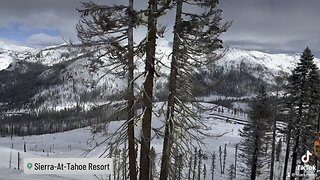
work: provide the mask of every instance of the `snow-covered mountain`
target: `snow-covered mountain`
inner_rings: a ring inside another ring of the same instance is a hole
[[[76,48],[64,45],[39,49],[27,48],[0,42],[0,99],[2,104],[10,103],[19,103],[21,108],[27,106],[35,108],[59,109],[67,107],[72,107],[81,102],[86,103],[100,104],[120,93],[126,88],[126,80],[113,75],[102,76],[105,71],[101,70],[92,73],[88,66],[88,58],[76,58],[83,53]],[[252,51],[230,48],[228,52],[212,66],[198,69],[195,74],[195,78],[198,82],[195,83],[195,87],[200,85],[206,88],[197,88],[197,94],[202,95],[221,94],[235,96],[251,95],[260,84],[269,84],[271,89],[276,85],[276,78],[279,77],[283,79],[288,76],[300,58],[299,54],[273,54],[256,51]],[[159,71],[161,76],[156,79],[156,96],[161,97],[166,96],[166,82],[169,70],[159,63],[158,67],[162,66],[162,70]],[[164,64],[170,66],[170,59],[167,58],[170,50],[170,45],[161,41],[158,47]],[[143,60],[138,61],[137,75],[143,72]],[[136,81],[138,90],[142,83],[142,79]],[[320,66],[320,60],[315,58],[316,65]],[[98,82],[95,80],[104,77]]]
[[[274,83],[273,77],[278,76],[285,74],[290,74],[293,69],[297,64],[301,54],[274,54],[266,53],[258,51],[251,51],[231,48],[222,59],[217,61],[216,66],[223,67],[225,68],[226,72],[236,68],[237,69],[242,70],[243,66],[251,67],[249,68],[254,69],[259,69],[263,70],[254,72],[253,76],[266,80],[270,83]],[[315,57],[314,61],[320,68],[320,59],[316,58]]]
[[[300,54],[296,53],[297,54],[275,54],[256,51],[252,51],[233,48],[230,48],[224,56],[207,69],[199,70],[198,79],[206,88],[206,94],[211,94],[213,90],[219,94],[231,96],[243,96],[252,95],[256,93],[258,87],[263,84],[271,91],[285,83],[286,79],[297,64],[300,58]],[[314,62],[320,67],[320,61],[318,58],[314,58]]]
[[[4,69],[7,69],[9,66],[13,61],[11,56],[5,55],[0,54],[0,71]]]
[[[14,44],[3,41],[0,41],[0,50],[4,50],[15,51],[19,52],[26,51],[32,51],[33,49],[34,48],[18,45]]]
[[[6,42],[0,41],[0,71],[8,68],[10,64],[14,63],[14,60],[19,59],[23,59],[26,57],[31,55],[31,53],[35,51],[33,48],[22,46],[11,44]]]

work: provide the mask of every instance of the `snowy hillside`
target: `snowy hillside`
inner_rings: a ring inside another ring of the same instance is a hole
[[[258,51],[253,51],[230,48],[223,58],[217,61],[216,66],[224,68],[225,72],[227,72],[233,69],[240,69],[244,66],[250,67],[252,69],[259,69],[259,71],[253,72],[253,76],[266,80],[270,83],[274,83],[274,77],[284,74],[290,74],[293,69],[297,64],[301,54],[274,54],[266,53]],[[316,64],[320,67],[320,59],[316,58],[314,60]]]
[[[101,69],[94,72],[90,71],[88,58],[81,57],[83,52],[74,47],[70,47],[65,45],[50,47],[42,49],[35,49],[8,44],[0,41],[0,72],[5,69],[12,71],[0,73],[3,78],[0,82],[3,88],[1,91],[5,94],[9,91],[7,88],[11,82],[5,80],[7,76],[26,77],[22,74],[28,73],[32,75],[37,82],[32,85],[33,91],[28,98],[31,104],[36,104],[41,110],[45,107],[49,109],[72,107],[90,95],[95,94],[91,101],[98,103],[105,101],[109,97],[114,95],[119,96],[126,87],[126,80],[113,75],[104,75],[109,69]],[[252,96],[255,92],[255,88],[262,84],[270,85],[270,89],[276,86],[275,79],[279,77],[285,79],[296,64],[299,59],[299,54],[272,54],[256,51],[252,51],[230,48],[223,58],[217,61],[214,65],[205,68],[201,68],[194,72],[196,81],[195,87],[199,87],[199,82],[204,89],[199,88],[197,94],[204,95],[213,95],[218,94],[232,96]],[[159,76],[155,78],[155,96],[157,100],[167,96],[167,92],[166,85],[169,72],[170,62],[170,54],[171,46],[169,42],[160,38],[158,42],[158,51],[157,56],[162,62],[156,64],[156,69]],[[136,92],[138,93],[142,83],[144,67],[143,58],[139,58],[137,62],[136,76],[140,76],[136,81]],[[320,60],[315,58],[315,62],[320,66]],[[29,81],[21,80],[22,84]],[[12,88],[22,88],[13,86]],[[39,69],[39,65],[43,66]],[[97,81],[101,76],[101,80]]]
[[[204,69],[199,69],[199,72],[196,76],[198,81],[205,87],[203,90],[206,95],[214,95],[216,94],[241,97],[254,95],[257,91],[257,88],[264,84],[270,92],[275,91],[275,89],[281,87],[286,81],[292,70],[297,64],[299,62],[300,54],[273,54],[256,51],[252,51],[230,48],[228,52],[220,59],[216,61],[216,63]],[[316,57],[314,61],[320,68],[320,60]]]
[[[4,55],[0,54],[0,71],[4,69],[7,69],[9,66],[13,61],[12,57],[7,55]]]
[[[19,52],[28,51],[30,51],[34,49],[29,47],[18,45],[16,45],[8,42],[2,41],[0,41],[0,50],[7,50]]]
[[[5,45],[0,50],[0,95],[2,112],[4,116],[2,126],[4,136],[8,136],[12,122],[16,123],[13,128],[19,129],[20,117],[10,119],[11,114],[24,114],[27,120],[26,125],[36,132],[45,129],[54,129],[59,132],[59,127],[72,127],[73,129],[90,125],[89,121],[106,118],[108,113],[102,106],[108,102],[120,102],[123,98],[122,92],[126,87],[126,80],[113,74],[104,75],[107,70],[90,71],[88,57],[77,58],[83,54],[77,49],[64,46],[41,49],[31,49]],[[210,135],[204,139],[205,146],[201,147],[206,156],[209,157],[219,152],[219,147],[226,147],[227,157],[226,171],[223,175],[217,165],[214,179],[221,180],[227,179],[229,166],[234,163],[235,145],[241,141],[238,131],[248,122],[247,114],[240,110],[249,110],[247,102],[236,101],[243,97],[252,97],[255,88],[264,83],[270,85],[271,89],[275,84],[276,77],[286,78],[299,60],[299,55],[283,54],[272,54],[255,51],[250,51],[231,48],[222,59],[218,60],[215,64],[207,68],[195,70],[194,74],[197,81],[201,83],[205,90],[200,89],[201,93],[199,98],[204,106],[213,107],[212,111],[203,113],[202,120],[208,128],[205,132]],[[12,168],[8,170],[8,163],[10,155],[19,152],[25,157],[83,157],[85,151],[94,146],[87,141],[91,135],[90,130],[84,128],[62,133],[47,134],[36,136],[14,137],[11,141],[10,137],[1,138],[0,149],[0,180],[11,174],[13,179],[34,179],[39,177],[25,175],[21,170],[13,169],[17,166],[15,156],[13,159]],[[155,81],[155,98],[158,102],[154,106],[158,111],[164,104],[159,97],[167,97],[166,85],[169,72],[170,58],[169,60],[170,44],[162,40],[159,47],[158,57],[162,57],[161,63],[156,64],[156,70],[159,75]],[[136,76],[140,76],[135,83],[136,93],[141,89],[144,68],[143,57],[137,61]],[[225,100],[235,100],[231,105],[230,109],[208,103],[220,99],[225,96]],[[152,145],[155,149],[158,157],[160,157],[162,146],[162,138],[153,137]],[[163,127],[164,114],[158,114],[154,116],[153,127],[158,128]],[[42,179],[79,179],[79,177],[71,176],[41,176]],[[89,157],[99,156],[108,145],[104,144],[90,153]],[[111,123],[110,130],[114,130],[121,125],[122,120]],[[211,177],[209,172],[210,158],[203,161],[208,169],[207,178]],[[247,179],[239,169],[237,179],[242,180]],[[43,109],[52,112],[43,115],[41,119],[38,115]],[[26,153],[22,152],[24,142],[28,142],[28,149]],[[137,126],[136,137],[140,138],[140,122]],[[28,133],[32,132],[15,130],[15,133]],[[93,116],[87,111],[93,109],[99,110],[91,112]],[[316,63],[320,66],[320,60],[315,58]],[[259,178],[265,179],[267,172]],[[91,176],[85,179],[96,179]],[[9,149],[13,143],[13,150]],[[276,165],[281,168],[281,163]],[[99,135],[97,141],[101,141]],[[101,77],[100,81],[95,81]]]
[[[0,41],[0,71],[6,68],[2,68],[2,62],[11,60],[11,61],[7,63],[12,63],[12,60],[23,60],[34,53],[36,50],[36,49],[24,46],[17,45],[10,43],[2,41]]]
[[[27,175],[23,173],[23,170],[17,170],[17,152],[21,153],[22,158],[31,157],[84,157],[86,151],[94,147],[95,143],[99,143],[105,139],[100,134],[96,135],[94,143],[91,142],[92,135],[89,127],[60,133],[35,136],[15,137],[11,140],[10,137],[0,138],[0,179],[4,179],[8,175],[14,179],[46,179],[50,180],[57,179],[82,179],[85,177],[66,175],[62,176],[52,175]],[[211,179],[210,168],[212,153],[218,154],[220,145],[222,147],[227,146],[226,170],[224,174],[221,174],[218,162],[215,170],[214,179],[219,180],[224,180],[229,177],[229,173],[228,169],[230,165],[234,163],[235,144],[239,143],[241,139],[238,131],[242,126],[241,122],[233,119],[237,119],[245,121],[247,120],[247,114],[232,114],[231,111],[226,108],[212,104],[204,103],[203,105],[207,107],[214,107],[216,108],[203,114],[203,121],[208,128],[205,132],[209,135],[204,141],[206,145],[200,147],[209,159],[204,159],[203,164],[206,164],[207,168],[207,175],[206,179]],[[157,164],[160,165],[160,159],[163,139],[153,138],[152,145],[155,148],[157,156]],[[96,157],[100,156],[107,146],[107,142],[89,153],[86,157]],[[154,116],[153,128],[163,127],[163,113],[159,117]],[[109,127],[109,131],[115,131],[123,122],[119,121],[117,122],[113,122]],[[241,172],[238,172],[238,179],[242,180],[246,179]],[[155,109],[158,109],[163,106],[163,102],[155,104]],[[12,154],[12,168],[8,168],[9,164],[10,154]],[[26,141],[27,153],[23,152],[23,145]],[[139,132],[141,127],[137,126],[136,135],[139,139]],[[87,175],[84,179],[96,179],[96,177]],[[218,112],[217,108],[224,109],[224,113]],[[157,167],[157,172],[159,172],[160,166]],[[10,149],[13,144],[13,150]],[[202,175],[201,176],[201,180],[203,180]],[[240,165],[238,168],[241,169]],[[220,137],[223,133],[224,135]]]

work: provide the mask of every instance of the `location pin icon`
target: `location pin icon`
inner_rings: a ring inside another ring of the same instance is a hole
[[[27,165],[28,169],[31,169],[32,167],[32,163],[28,163]]]

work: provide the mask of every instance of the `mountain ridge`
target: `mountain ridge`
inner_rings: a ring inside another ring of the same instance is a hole
[[[81,102],[86,103],[100,104],[113,98],[119,98],[126,87],[126,80],[111,74],[103,77],[98,83],[94,81],[103,75],[104,71],[91,72],[88,66],[88,58],[83,58],[77,59],[81,53],[76,47],[68,46],[64,45],[38,49],[32,48],[28,49],[7,45],[3,49],[0,42],[0,94],[9,91],[6,87],[17,88],[22,88],[13,86],[5,77],[20,77],[29,72],[29,75],[36,75],[35,80],[35,86],[29,98],[29,104],[37,104],[37,108],[62,109],[68,107],[73,107]],[[196,94],[202,96],[216,94],[232,96],[245,96],[254,94],[256,88],[262,84],[269,84],[271,91],[276,85],[276,80],[279,76],[284,80],[288,77],[292,70],[298,62],[300,57],[298,53],[294,54],[278,53],[269,53],[253,50],[244,50],[236,48],[229,48],[225,55],[213,64],[205,68],[200,68],[194,71],[195,81],[194,83]],[[161,77],[156,78],[155,98],[157,99],[166,97],[168,93],[167,86],[167,81],[169,73],[170,59],[168,59],[170,52],[170,46],[167,42],[159,41],[160,56],[167,58],[163,60],[165,65],[157,65],[161,72]],[[138,68],[135,73],[140,75],[143,71],[143,59],[137,60]],[[138,93],[143,81],[141,76],[136,83],[136,92]],[[23,80],[15,79],[23,87],[28,85],[24,84]],[[315,63],[320,67],[320,59],[314,58]],[[34,69],[35,68],[40,68],[40,70]],[[0,102],[3,104],[8,102]]]

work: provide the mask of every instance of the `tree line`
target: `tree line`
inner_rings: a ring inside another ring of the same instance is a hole
[[[107,108],[102,106],[85,111],[79,107],[64,109],[59,111],[43,110],[39,112],[21,113],[8,113],[4,115],[0,118],[1,122],[0,127],[0,134],[2,137],[15,136],[20,136],[37,135],[53,133],[61,132],[76,129],[95,125],[102,122],[106,121],[106,119],[114,121],[125,118],[122,114],[113,114],[109,107]],[[113,115],[111,118],[111,113]]]
[[[302,169],[298,173],[297,165],[303,165],[301,158],[307,151],[314,152],[314,141],[318,139],[316,135],[320,127],[320,82],[319,69],[313,61],[314,57],[308,46],[303,52],[298,63],[286,81],[279,80],[279,87],[274,97],[268,95],[265,87],[261,87],[254,103],[252,103],[252,110],[250,114],[251,124],[247,125],[241,130],[240,134],[243,138],[240,148],[242,160],[246,165],[244,171],[253,179],[262,174],[262,170],[269,169],[269,179],[274,179],[275,163],[278,162],[278,167],[283,167],[282,171],[278,176],[282,175],[282,179],[285,180],[289,175],[291,180],[298,178],[302,179],[305,173]],[[283,151],[282,142],[285,142],[285,146],[282,161],[279,166],[280,152]],[[285,123],[285,128],[282,132],[276,124],[281,121]],[[314,163],[317,168],[318,161],[318,157],[310,158],[310,163]],[[284,92],[280,94],[281,86],[283,86]]]

